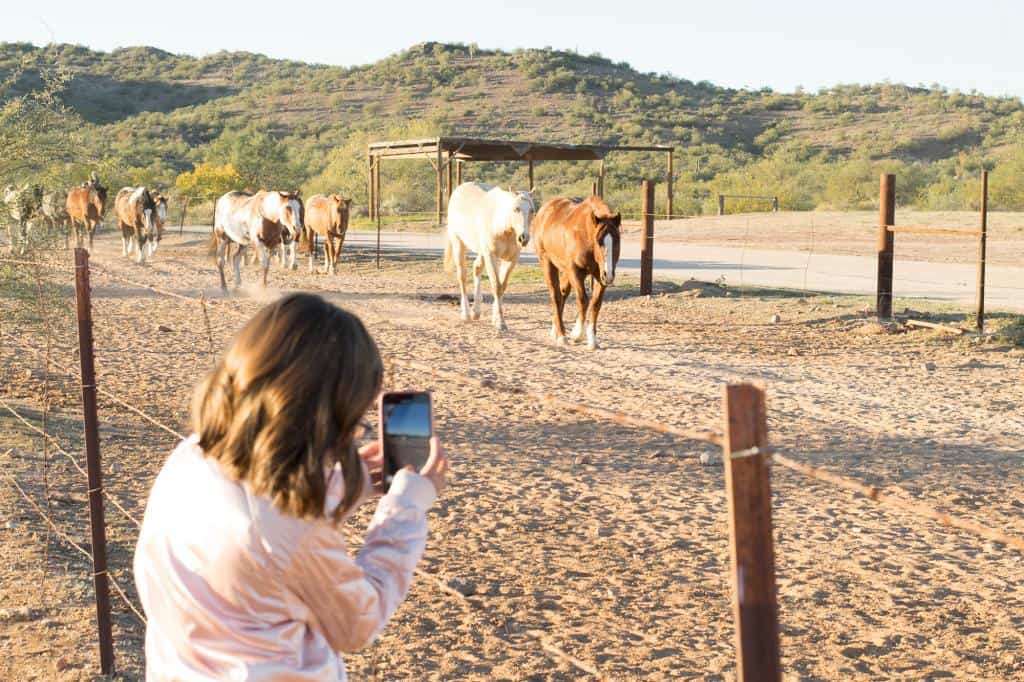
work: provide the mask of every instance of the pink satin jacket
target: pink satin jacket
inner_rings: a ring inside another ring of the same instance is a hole
[[[388,493],[380,500],[357,558],[350,557],[340,531],[325,520],[302,520],[277,512],[268,499],[254,494],[249,486],[226,477],[216,461],[204,457],[195,435],[179,444],[158,475],[149,498],[134,560],[135,583],[148,620],[145,645],[148,680],[346,680],[345,666],[338,652],[356,651],[372,642],[407,594],[416,564],[424,551],[427,532],[426,513],[437,494],[430,480],[409,471],[399,471]],[[335,508],[343,490],[339,468],[331,476],[328,508]]]

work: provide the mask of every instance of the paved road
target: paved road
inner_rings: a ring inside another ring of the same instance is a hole
[[[802,253],[798,252],[689,245],[677,242],[662,242],[655,245],[655,278],[684,282],[691,277],[703,281],[714,281],[722,276],[729,285],[751,285],[841,293],[875,294],[876,260],[868,257]],[[894,292],[897,297],[934,299],[973,305],[976,299],[976,267],[972,265],[897,260],[894,267]],[[1024,311],[1024,267],[990,266],[987,271],[986,308],[993,310]],[[434,253],[440,258],[444,247],[444,233],[382,232],[382,249]],[[627,239],[624,243],[619,266],[621,272],[639,274],[639,241]],[[375,245],[376,233],[352,231],[346,243],[370,247]],[[536,256],[528,246],[522,262],[537,263]]]
[[[723,277],[732,286],[752,285],[814,291],[874,295],[876,279],[876,260],[869,257],[805,253],[788,251],[688,245],[684,243],[665,241],[655,245],[655,278],[674,281],[684,281],[691,278],[711,282]],[[894,294],[901,298],[923,298],[961,303],[972,307],[976,300],[976,267],[972,265],[913,261],[897,259],[894,268]],[[1024,267],[991,266],[987,269],[986,288],[986,307],[991,310],[1024,311]],[[383,250],[403,250],[443,257],[444,232],[381,232],[381,241]],[[639,240],[627,238],[623,243],[619,266],[621,272],[639,275]],[[351,231],[346,244],[372,248],[376,242],[376,232]],[[535,264],[538,259],[528,246],[521,262]],[[189,232],[209,233],[209,226],[186,227]]]

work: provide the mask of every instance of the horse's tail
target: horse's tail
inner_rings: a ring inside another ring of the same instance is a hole
[[[455,269],[454,255],[451,235],[447,236],[444,257],[444,270],[449,273],[454,273]]]

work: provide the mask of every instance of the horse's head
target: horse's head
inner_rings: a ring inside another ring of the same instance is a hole
[[[289,232],[292,239],[297,239],[299,235],[304,228],[304,208],[297,192],[283,192],[278,192],[282,201],[279,214],[279,220]]]
[[[620,254],[620,239],[621,215],[617,212],[613,213],[609,207],[598,198],[592,205],[592,218],[593,254],[598,266],[599,273],[598,278],[602,285],[609,286],[614,283],[616,269]]]
[[[530,226],[535,210],[531,191],[513,191],[510,187],[508,193],[509,201],[507,217],[507,227],[515,232],[518,244],[522,247],[526,246],[530,239]]]

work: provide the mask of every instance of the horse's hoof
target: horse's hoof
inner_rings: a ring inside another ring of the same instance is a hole
[[[481,311],[479,310],[473,310],[472,315],[472,319],[475,320],[479,320],[481,317]]]
[[[591,341],[587,343],[587,348],[590,350],[596,350],[600,347],[596,341]]]
[[[555,339],[555,346],[563,348],[567,346],[566,338],[563,336],[557,336]]]

